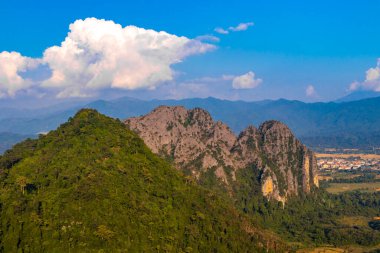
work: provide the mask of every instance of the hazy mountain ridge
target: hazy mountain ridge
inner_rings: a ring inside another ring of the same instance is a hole
[[[380,92],[379,91],[363,90],[358,90],[360,91],[355,91],[334,101],[339,103],[342,102],[348,102],[360,100],[371,98],[379,97],[380,96]]]
[[[230,126],[234,133],[238,133],[249,125],[257,126],[267,120],[278,120],[285,123],[307,146],[316,147],[361,147],[368,148],[374,146],[380,146],[380,102],[380,97],[348,102],[336,103],[332,102],[326,103],[306,103],[298,101],[281,100],[271,101],[249,102],[221,100],[213,98],[174,100],[153,100],[147,101],[130,98],[123,98],[111,101],[100,100],[81,106],[76,106],[68,110],[47,113],[34,117],[20,118],[10,117],[0,117],[0,132],[10,132],[20,134],[35,134],[53,129],[65,121],[79,109],[83,107],[95,109],[109,116],[122,119],[146,114],[159,105],[175,106],[180,105],[190,109],[197,107],[207,110],[215,120],[219,120]]]
[[[30,135],[25,135],[17,134],[6,132],[2,133],[0,133],[0,154],[9,149],[16,143],[20,142],[28,138],[32,138],[36,136]]]

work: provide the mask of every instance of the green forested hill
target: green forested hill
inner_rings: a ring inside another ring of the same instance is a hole
[[[174,169],[169,164],[152,153],[138,136],[125,128],[121,122],[102,115],[93,110],[82,110],[74,117],[54,131],[36,140],[28,140],[17,145],[0,157],[0,252],[97,252],[101,249],[105,252],[250,252],[263,251],[265,246],[280,247],[275,240],[251,226],[249,220],[239,214],[226,200],[222,200],[211,192],[197,186]]]

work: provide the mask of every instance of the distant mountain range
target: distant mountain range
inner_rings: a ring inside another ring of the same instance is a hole
[[[12,146],[16,143],[28,138],[33,137],[33,135],[24,135],[6,132],[2,133],[0,133],[0,154],[11,147]]]
[[[177,100],[151,100],[147,101],[125,97],[110,101],[100,100],[85,104],[76,104],[72,107],[58,106],[48,109],[27,110],[7,109],[3,108],[0,114],[0,133],[4,133],[0,137],[2,152],[13,144],[8,142],[4,147],[5,133],[23,135],[35,135],[52,130],[72,116],[81,108],[93,108],[106,115],[116,118],[123,119],[146,114],[158,106],[163,105],[173,106],[181,105],[189,109],[199,107],[209,111],[213,118],[225,122],[236,134],[250,125],[257,126],[267,120],[277,120],[287,124],[294,133],[299,138],[308,146],[315,148],[333,147],[352,148],[368,148],[380,146],[380,97],[371,98],[347,102],[307,103],[282,99],[278,100],[268,100],[255,102],[231,101],[212,98],[200,98]]]
[[[336,100],[335,102],[348,102],[360,100],[370,98],[378,97],[380,96],[380,92],[372,91],[360,90],[351,93],[341,98]]]

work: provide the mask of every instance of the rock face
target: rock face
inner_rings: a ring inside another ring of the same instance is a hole
[[[145,142],[154,152],[173,160],[177,168],[199,179],[202,174],[211,171],[227,188],[236,181],[236,171],[250,167],[259,170],[262,194],[268,198],[284,202],[288,197],[304,193],[309,193],[313,187],[318,187],[318,179],[315,155],[296,139],[288,127],[277,121],[266,121],[258,129],[253,126],[249,126],[237,136],[222,122],[214,122],[209,113],[199,108],[189,110],[179,106],[174,107],[160,106],[147,115],[128,119],[124,122],[128,127],[138,133]]]

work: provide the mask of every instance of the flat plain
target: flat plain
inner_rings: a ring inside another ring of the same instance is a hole
[[[319,158],[346,158],[355,157],[359,157],[363,159],[380,159],[380,155],[378,154],[359,154],[361,153],[355,154],[332,154],[320,153],[316,153],[316,157]]]
[[[355,191],[357,190],[363,192],[373,192],[380,191],[380,182],[369,182],[367,183],[330,183],[326,190],[331,193],[336,194],[337,194],[349,191]]]

